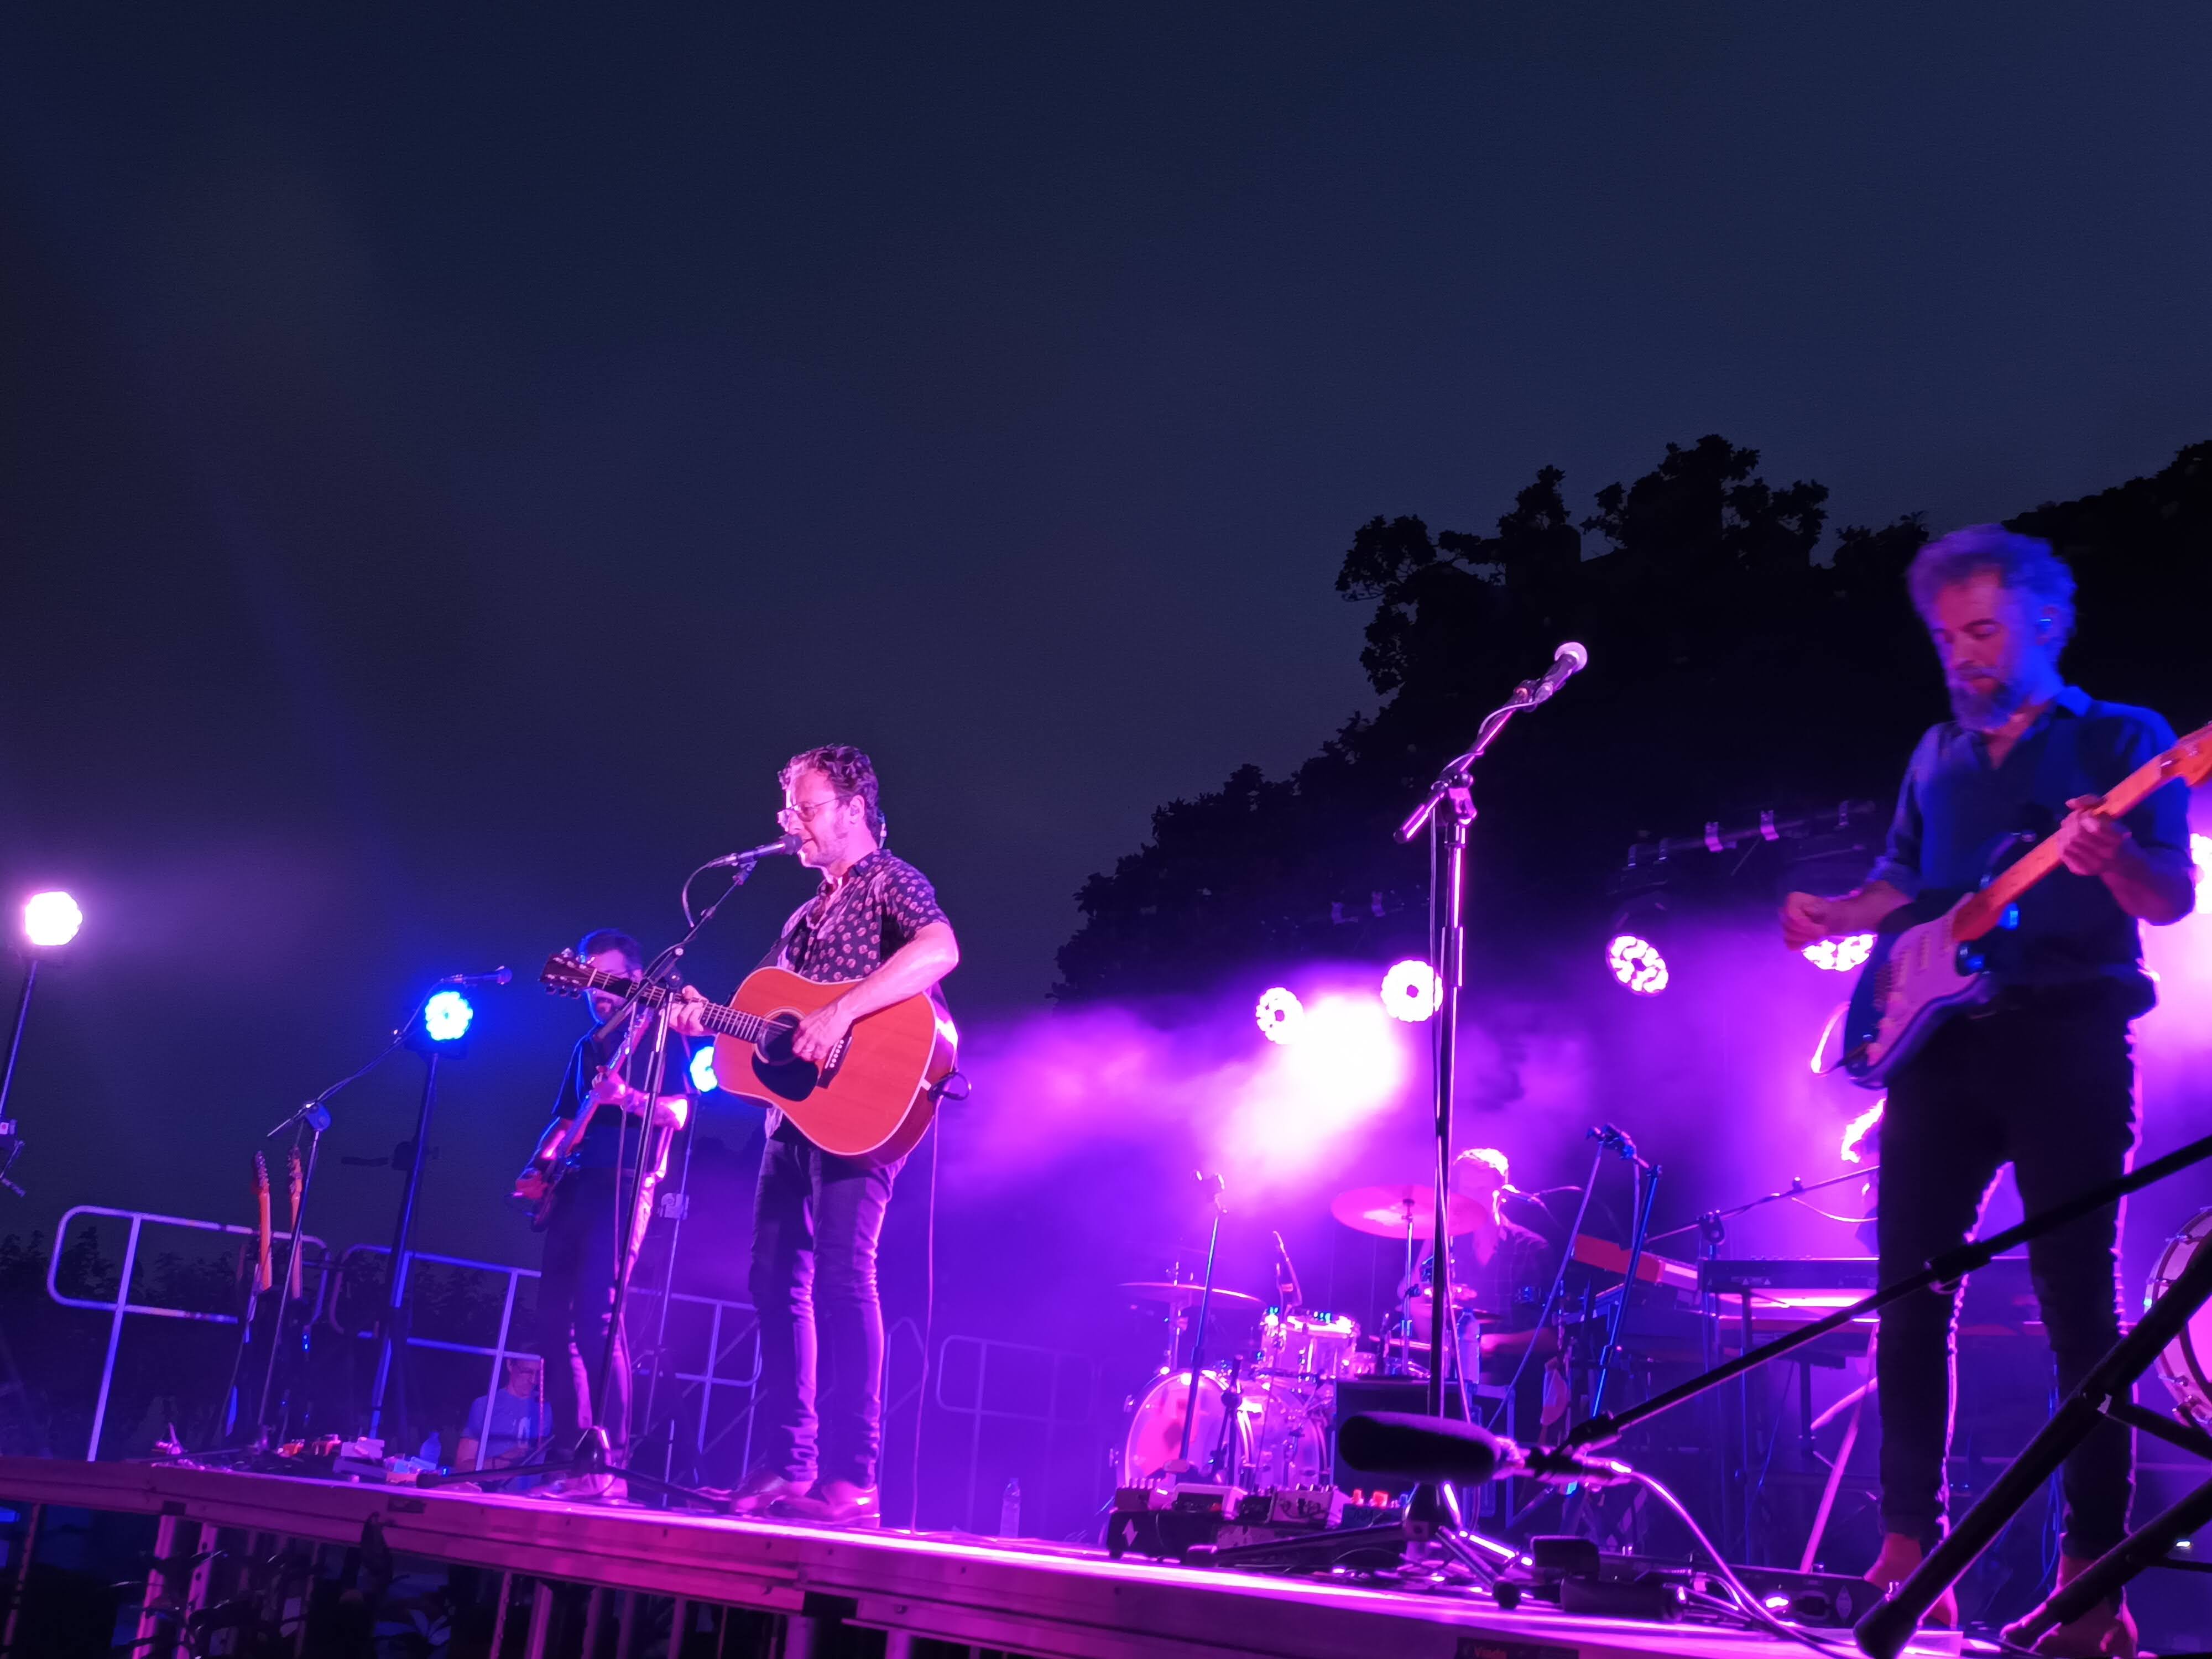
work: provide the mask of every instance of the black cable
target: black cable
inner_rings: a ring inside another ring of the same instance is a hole
[[[1522,1378],[1538,1346],[1540,1334],[1549,1327],[1553,1309],[1563,1291],[1565,1273],[1595,1190],[1606,1149],[1600,1146],[1583,1188],[1575,1218],[1561,1250],[1553,1281],[1530,1340],[1523,1352],[1499,1403],[1500,1407],[1516,1398]],[[1489,1427],[1490,1412],[1486,1408],[1483,1426]],[[1625,1283],[1622,1292],[1625,1298],[1628,1291]]]
[[[1691,1535],[1694,1544],[1712,1559],[1717,1575],[1741,1605],[1746,1618],[1768,1632],[1800,1643],[1822,1654],[1856,1656],[1855,1650],[1777,1618],[1745,1587],[1721,1553],[1675,1495],[1654,1476],[1629,1468],[1627,1477],[1660,1499]]]

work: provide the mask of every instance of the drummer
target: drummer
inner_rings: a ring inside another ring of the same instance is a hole
[[[1462,1152],[1451,1166],[1450,1182],[1455,1243],[1450,1268],[1455,1306],[1476,1315],[1486,1361],[1505,1356],[1516,1358],[1540,1319],[1542,1301],[1554,1271],[1553,1247],[1542,1235],[1504,1218],[1500,1200],[1510,1185],[1507,1156],[1495,1148],[1478,1148]],[[1429,1289],[1434,1254],[1431,1251],[1398,1289],[1401,1304],[1409,1297],[1415,1340],[1427,1341],[1430,1327]]]

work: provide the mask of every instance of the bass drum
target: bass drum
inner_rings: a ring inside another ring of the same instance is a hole
[[[2201,1428],[2212,1431],[2212,1301],[2197,1309],[2184,1328],[2160,1355],[2154,1367],[2175,1398],[2181,1414]],[[2212,1249],[2212,1208],[2201,1212],[2166,1244],[2145,1291],[2145,1308],[2160,1300],[2200,1251]]]
[[[1233,1461],[1234,1481],[1249,1490],[1324,1485],[1329,1464],[1329,1419],[1316,1400],[1303,1390],[1245,1384],[1231,1439],[1224,1445],[1224,1425],[1227,1413],[1227,1379],[1224,1373],[1207,1371],[1199,1376],[1189,1460],[1199,1471],[1206,1470],[1218,1449]],[[1170,1466],[1180,1458],[1192,1373],[1157,1376],[1135,1400],[1121,1460],[1121,1486],[1160,1486]]]

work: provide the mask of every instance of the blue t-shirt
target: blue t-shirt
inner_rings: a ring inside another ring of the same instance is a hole
[[[550,1412],[543,1401],[519,1396],[504,1388],[490,1396],[479,1396],[471,1406],[461,1437],[479,1441],[479,1456],[486,1464],[538,1443],[550,1427]],[[489,1408],[489,1433],[485,1432],[487,1403]]]
[[[2150,710],[2094,700],[2068,685],[1994,768],[1989,764],[1986,737],[1950,720],[1929,728],[1917,747],[1903,783],[1885,853],[1869,874],[1909,895],[1960,896],[1978,886],[2010,846],[2023,849],[2057,830],[2070,798],[2104,794],[2176,741],[2168,722]],[[2138,1013],[2152,1006],[2155,995],[2143,970],[2137,921],[2123,909],[2100,878],[2080,876],[2060,866],[2021,897],[2017,933],[1995,939],[1989,968],[2001,983],[2053,986],[2114,976],[2135,988]],[[2188,790],[2178,780],[2154,791],[2120,821],[2144,848],[2188,851]]]

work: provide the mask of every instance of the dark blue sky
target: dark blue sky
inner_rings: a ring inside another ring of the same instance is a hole
[[[356,14],[15,9],[0,24],[0,878],[72,884],[94,915],[82,957],[43,994],[20,1086],[40,1213],[65,1197],[208,1207],[178,1188],[234,1183],[242,1130],[355,1065],[429,973],[538,957],[602,921],[665,938],[686,868],[770,832],[775,763],[807,743],[854,740],[878,756],[897,847],[937,877],[968,950],[954,993],[969,1010],[1035,1004],[1084,878],[1141,840],[1151,808],[1251,760],[1280,771],[1364,702],[1356,612],[1330,586],[1353,526],[1377,511],[1486,525],[1540,465],[1563,465],[1574,503],[1707,430],[1762,449],[1769,477],[1827,482],[1838,523],[1923,510],[1938,528],[2118,482],[2212,432],[2212,217],[2205,191],[2212,14],[2201,8],[1625,6],[1508,9],[832,10]],[[478,1198],[505,1182],[550,1092],[570,1015],[518,988],[462,1081],[443,1170]],[[781,869],[726,911],[702,969],[730,978],[802,886]],[[407,1080],[394,1071],[348,1122],[362,1152],[405,1132]],[[204,1136],[124,1133],[160,1108],[210,1122]]]

